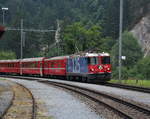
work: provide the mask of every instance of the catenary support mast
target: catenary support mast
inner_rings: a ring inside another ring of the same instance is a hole
[[[122,67],[122,60],[121,62],[122,58],[122,37],[123,23],[123,0],[120,0],[120,20],[119,33],[119,80],[121,80],[121,76],[122,70],[121,71]]]

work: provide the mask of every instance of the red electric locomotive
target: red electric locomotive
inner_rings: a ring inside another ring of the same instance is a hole
[[[86,54],[76,55],[70,56],[67,63],[67,76],[69,80],[74,79],[79,79],[81,80],[90,82],[91,81],[95,81],[102,82],[110,80],[111,76],[111,70],[110,59],[110,55],[107,53],[84,53]]]

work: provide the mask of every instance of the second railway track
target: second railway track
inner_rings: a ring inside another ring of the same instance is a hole
[[[108,82],[101,85],[103,85],[111,87],[119,88],[124,89],[135,91],[146,93],[150,93],[150,88],[147,88],[135,86],[125,85],[122,84],[108,83]],[[33,80],[38,80],[41,78],[31,77],[24,77],[18,76],[4,75],[0,75],[1,77],[5,77],[8,78],[6,77],[11,78],[20,78],[28,80],[28,79]]]
[[[110,83],[106,83],[103,85],[107,86],[120,88],[125,89],[136,91],[140,92],[149,93],[150,93],[150,88],[139,87],[137,86],[126,85],[120,84]]]
[[[126,101],[122,99],[116,98],[118,97],[111,96],[107,94],[102,93],[92,90],[85,88],[84,88],[77,86],[66,84],[56,82],[44,81],[39,81],[39,82],[47,84],[53,85],[67,89],[75,92],[85,96],[86,97],[100,104],[101,105],[103,105],[112,110],[120,116],[126,119],[149,119],[150,117],[150,110],[144,108]]]

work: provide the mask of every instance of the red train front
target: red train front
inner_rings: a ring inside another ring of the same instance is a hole
[[[110,57],[108,53],[104,53],[100,54],[94,54],[90,56],[89,54],[88,61],[89,66],[88,64],[89,73],[89,75],[90,73],[89,78],[94,79],[101,80],[105,80],[105,81],[110,79],[111,77],[111,70]]]
[[[107,53],[87,53],[80,55],[76,55],[72,56],[68,59],[67,68],[67,74],[70,79],[72,78],[76,78],[81,79],[84,81],[94,81],[104,82],[110,80],[111,76],[111,72],[110,55]]]

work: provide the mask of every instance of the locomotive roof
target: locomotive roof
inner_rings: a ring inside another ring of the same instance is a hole
[[[76,54],[69,57],[81,57],[79,56],[89,57],[102,56],[110,56],[109,53],[84,53],[80,54]]]
[[[85,57],[86,56],[109,56],[109,54],[107,53],[86,53]]]
[[[45,59],[46,61],[49,60],[60,60],[65,58],[69,58],[69,56],[59,56],[57,57],[53,57]]]
[[[43,57],[39,57],[35,58],[26,58],[22,60],[23,62],[34,61],[41,61],[45,58]]]
[[[1,63],[7,62],[5,63],[14,62],[19,62],[21,60],[16,59],[18,60],[0,60],[0,64]]]

